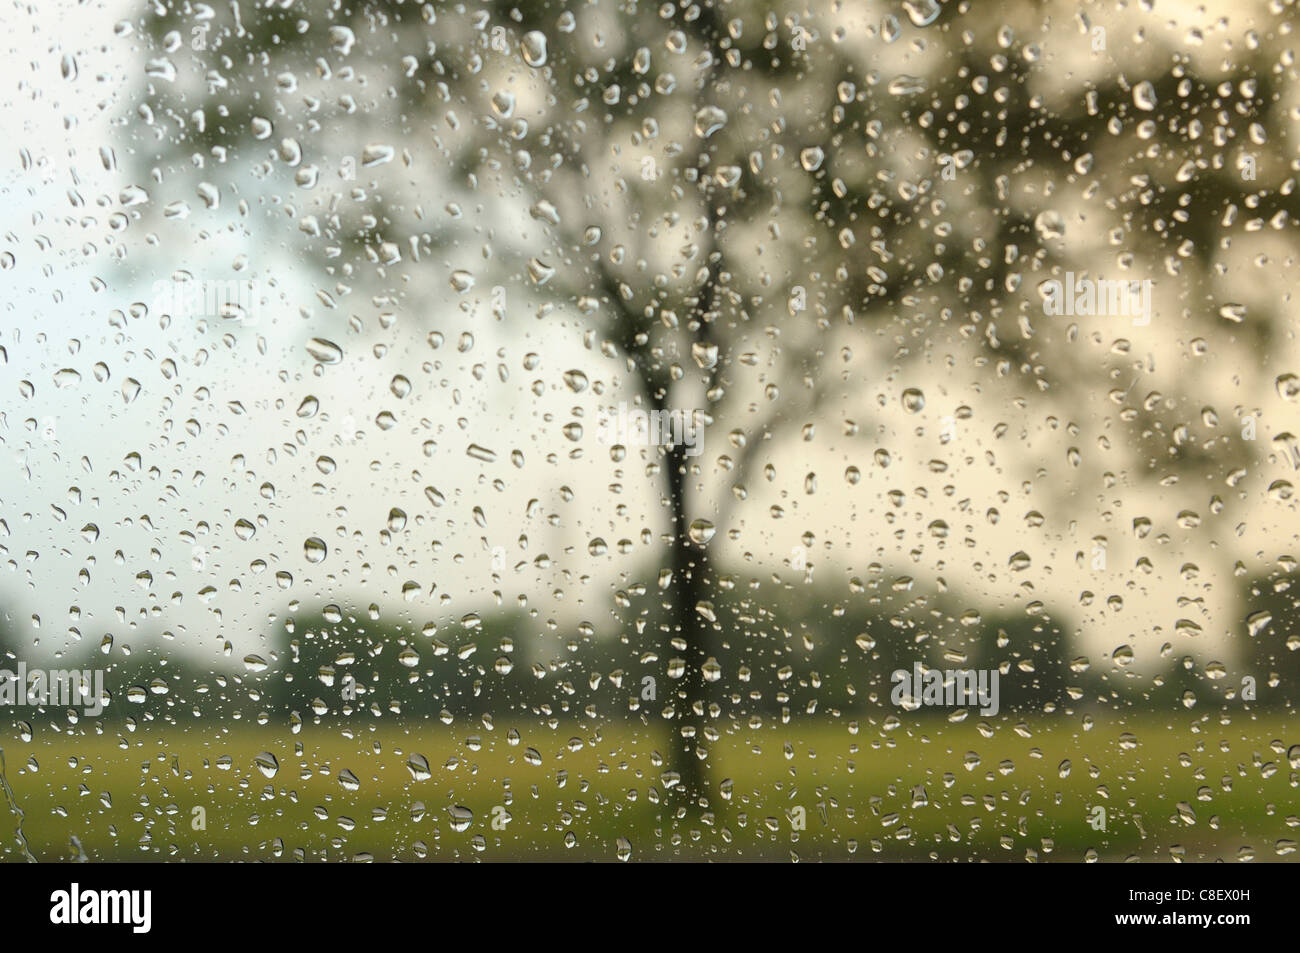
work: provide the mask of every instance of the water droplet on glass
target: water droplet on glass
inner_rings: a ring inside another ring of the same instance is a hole
[[[708,543],[715,535],[716,529],[713,523],[704,519],[697,519],[692,522],[689,527],[689,535],[691,540],[698,545],[703,545]]]
[[[540,68],[546,64],[548,57],[548,48],[547,39],[544,34],[536,30],[525,33],[520,42],[520,52],[526,64],[534,68]]]
[[[311,338],[306,346],[309,353],[314,359],[323,364],[331,365],[340,363],[343,357],[343,351],[338,345],[326,339],[318,338]]]
[[[1157,105],[1156,93],[1152,82],[1144,80],[1136,85],[1133,90],[1133,102],[1138,109],[1144,111],[1153,111]]]
[[[727,112],[715,106],[704,106],[697,111],[695,117],[694,130],[697,137],[702,138],[708,138],[723,128],[728,120]]]
[[[924,27],[933,23],[941,13],[942,8],[938,0],[903,0],[902,6],[913,25],[917,27]]]

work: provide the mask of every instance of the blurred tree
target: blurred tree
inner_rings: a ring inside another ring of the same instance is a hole
[[[1212,408],[1195,418],[1197,383],[1167,376],[1157,392],[1153,360],[1127,339],[1043,316],[1040,282],[1114,261],[1122,278],[1164,275],[1184,286],[1180,314],[1160,316],[1184,338],[1217,325],[1223,242],[1296,209],[1286,166],[1261,156],[1244,182],[1234,155],[1247,128],[1256,142],[1286,121],[1273,81],[1280,43],[1268,36],[1207,76],[1174,46],[1114,28],[1099,52],[1087,15],[1044,47],[1044,6],[1012,2],[985,18],[969,3],[916,0],[863,25],[837,2],[781,16],[751,2],[621,5],[491,1],[475,7],[383,0],[273,4],[225,9],[158,0],[146,25],[156,47],[141,111],[156,136],[146,160],[161,183],[192,182],[202,194],[273,195],[263,221],[290,221],[301,254],[319,262],[331,297],[365,279],[385,302],[399,300],[439,253],[450,268],[468,242],[484,252],[476,271],[451,274],[469,315],[494,285],[506,293],[492,308],[516,321],[525,302],[564,303],[584,317],[591,345],[616,362],[637,405],[656,412],[686,413],[728,438],[712,469],[681,444],[642,453],[667,513],[659,575],[663,607],[640,638],[673,678],[655,706],[674,732],[666,783],[695,806],[712,803],[706,753],[740,707],[709,681],[716,662],[741,650],[775,653],[776,630],[746,646],[751,631],[717,613],[718,594],[735,583],[709,553],[760,463],[774,479],[773,438],[789,427],[811,442],[821,421],[857,435],[853,404],[860,375],[837,370],[871,352],[887,371],[876,402],[901,400],[922,424],[945,412],[990,448],[1008,424],[974,421],[964,404],[926,410],[924,394],[903,391],[903,369],[918,363],[979,369],[982,387],[1024,407],[1023,395],[1034,395],[1039,421],[1063,412],[1073,446],[1096,439],[1107,452],[1069,454],[1068,487],[1161,479],[1177,471],[1226,472],[1251,459],[1250,446],[1223,434]],[[1267,341],[1283,319],[1276,303],[1250,307],[1236,330],[1251,349]],[[1085,434],[1073,413],[1101,392],[1104,411]],[[1033,626],[1007,620],[1008,642],[1037,639]],[[1041,671],[1033,705],[1057,691],[1057,676]],[[1067,235],[1081,221],[1110,248]],[[1134,85],[1127,74],[1155,69],[1156,81]]]

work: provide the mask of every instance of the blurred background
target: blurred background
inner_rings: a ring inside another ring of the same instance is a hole
[[[53,705],[0,705],[6,860],[1290,860],[1296,848],[1300,684],[1295,481],[1300,381],[1292,295],[1298,246],[1296,17],[1293,3],[811,3],[435,3],[328,0],[61,2],[4,12],[0,355],[0,667],[100,670],[111,703],[99,717]],[[915,666],[999,672],[1000,711],[895,704],[890,673]],[[1144,282],[1150,314],[1046,313],[1052,282]],[[630,409],[689,420],[699,444],[657,445],[600,424]]]

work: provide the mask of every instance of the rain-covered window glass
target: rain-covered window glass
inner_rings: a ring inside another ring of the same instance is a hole
[[[1300,573],[1294,481],[1300,464],[1300,347],[1295,336],[1300,105],[1295,8],[1284,0],[1059,2],[934,0],[420,2],[416,0],[45,0],[5,8],[0,186],[0,724],[2,856],[46,860],[1276,860],[1295,851],[1300,770]]]

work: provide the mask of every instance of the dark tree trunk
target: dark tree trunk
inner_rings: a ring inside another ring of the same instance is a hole
[[[680,679],[669,679],[667,703],[672,707],[670,750],[668,770],[677,774],[680,780],[671,791],[678,803],[694,808],[712,806],[713,796],[709,786],[709,764],[701,756],[709,746],[703,734],[709,721],[710,692],[701,667],[714,652],[712,624],[696,610],[700,603],[709,599],[710,586],[708,560],[705,546],[694,543],[690,537],[686,495],[692,458],[686,455],[684,445],[671,447],[666,459],[670,505],[672,509],[673,537],[668,567],[673,572],[668,594],[671,604],[668,620],[669,629],[661,640],[661,661],[665,666],[670,659],[683,658],[687,668]],[[675,638],[685,642],[685,652],[671,644]]]
[[[667,770],[679,778],[669,792],[670,802],[691,812],[715,809],[716,791],[712,790],[706,728],[716,720],[709,710],[715,695],[701,669],[717,652],[714,624],[698,612],[701,603],[710,601],[711,583],[707,545],[692,542],[687,498],[693,458],[682,443],[669,447],[665,458],[673,537],[667,565],[673,576],[667,592],[671,607],[667,619],[668,630],[660,641],[661,666],[676,658],[685,659],[685,671],[680,679],[668,679],[666,704],[672,709]],[[708,167],[705,144],[698,140],[696,150],[687,167],[693,170],[707,209],[707,277],[695,303],[689,329],[697,343],[713,344],[712,323],[717,316],[722,261],[717,246],[721,210],[706,185]],[[711,102],[720,76],[720,54],[714,49],[713,60],[698,87],[697,108]],[[721,35],[715,11],[708,5],[700,8],[696,29],[713,44]],[[670,406],[671,383],[653,391],[651,401],[655,409],[690,414],[690,409]],[[684,651],[673,645],[675,638],[685,642]]]

